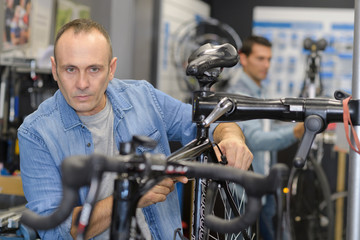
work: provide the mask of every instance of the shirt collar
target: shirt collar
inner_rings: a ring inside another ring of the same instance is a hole
[[[60,90],[58,90],[55,94],[56,101],[59,107],[60,116],[64,126],[64,130],[68,130],[82,124],[81,120],[74,110],[67,102]],[[111,81],[107,87],[106,94],[113,108],[114,115],[120,118],[124,117],[125,113],[133,107],[130,102],[126,99],[119,93],[115,93],[115,89],[112,86]]]

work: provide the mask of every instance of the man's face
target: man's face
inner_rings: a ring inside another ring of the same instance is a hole
[[[241,53],[240,56],[240,61],[244,71],[245,72],[259,85],[260,85],[261,81],[265,79],[267,75],[270,64],[271,56],[272,58],[271,48],[269,47],[254,43],[252,47],[252,51],[249,56],[245,56],[247,55]]]
[[[109,82],[113,78],[116,68],[116,58],[109,60],[110,54],[109,45],[104,36],[95,29],[88,33],[82,32],[75,35],[72,29],[68,29],[59,39],[56,46],[56,61],[52,56],[51,60],[53,77],[57,82],[60,90],[64,96],[68,104],[80,115],[86,116],[93,115],[99,112],[105,107],[106,101],[105,91]]]

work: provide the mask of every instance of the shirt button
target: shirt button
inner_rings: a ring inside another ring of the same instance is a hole
[[[87,143],[87,147],[90,147],[91,145],[91,143]]]

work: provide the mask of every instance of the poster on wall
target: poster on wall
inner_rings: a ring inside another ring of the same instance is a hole
[[[266,7],[255,7],[253,16],[253,34],[264,36],[272,42],[273,55],[269,72],[268,77],[265,82],[269,90],[269,97],[298,97],[304,85],[305,77],[306,79],[307,58],[311,52],[308,50],[304,49],[304,39],[309,38],[316,42],[321,39],[326,40],[326,48],[318,53],[321,58],[320,71],[319,75],[322,83],[322,96],[333,97],[333,92],[338,89],[344,90],[351,93],[352,71],[353,37],[354,25],[354,9],[310,8]]]
[[[54,20],[53,22],[54,10],[54,0],[0,0],[0,43],[1,61],[4,62],[14,58],[21,58],[25,59],[36,58],[39,52],[40,51],[47,48],[51,41],[53,32],[52,31]]]
[[[11,0],[7,0],[2,3],[4,8],[4,15],[2,15],[4,24],[2,29],[3,33],[3,41],[2,50],[4,51],[23,46],[27,45],[29,41],[30,26],[31,6],[31,0],[25,0],[17,1]]]

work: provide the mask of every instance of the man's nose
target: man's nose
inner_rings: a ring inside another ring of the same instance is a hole
[[[89,82],[87,77],[85,73],[80,73],[79,78],[77,80],[77,86],[76,84],[77,88],[78,88],[82,90],[87,88],[89,86]]]
[[[270,60],[265,60],[265,64],[266,68],[269,68],[270,66]]]

